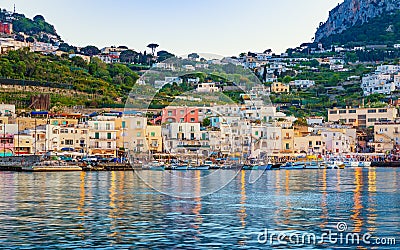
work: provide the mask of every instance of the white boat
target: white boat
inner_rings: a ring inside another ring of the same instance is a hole
[[[370,167],[371,166],[371,162],[369,161],[359,161],[359,165],[357,166],[362,167]]]
[[[310,162],[305,162],[304,168],[307,169],[320,169],[321,167],[319,163],[320,162],[314,161],[308,161]]]
[[[62,161],[41,161],[31,165],[27,166],[23,166],[21,169],[22,171],[35,172],[39,172],[58,171],[82,171],[82,167],[76,164],[73,164]]]
[[[329,169],[343,169],[345,168],[345,164],[343,162],[339,161],[327,161],[326,163],[325,161],[326,168]]]
[[[359,161],[352,160],[348,160],[343,162],[346,167],[359,167]]]
[[[282,169],[304,169],[305,167],[305,163],[303,162],[286,162],[286,164],[284,164],[279,168]]]
[[[207,167],[209,168],[207,169],[219,169],[220,167],[212,162],[213,161],[204,161],[204,163],[200,166]]]

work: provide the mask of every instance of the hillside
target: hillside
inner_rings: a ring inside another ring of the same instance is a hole
[[[384,18],[386,16],[389,20],[392,13],[396,13],[400,8],[400,0],[345,0],[344,2],[330,11],[328,20],[324,23],[320,24],[315,35],[315,42],[320,42],[327,38],[341,33],[355,26],[360,26],[369,22],[375,18],[380,17]],[[384,27],[379,26],[379,33],[389,28],[389,25],[394,25],[397,23],[391,23]],[[365,41],[368,37],[364,37]]]
[[[24,16],[24,14],[12,13],[4,9],[0,9],[0,22],[12,22],[13,26],[13,32],[17,34],[21,32],[31,37],[38,41],[45,42],[50,42],[54,43],[56,40],[60,40],[60,36],[58,35],[54,26],[48,23],[42,15],[37,15],[31,19]]]
[[[106,64],[97,59],[92,60],[89,64],[79,57],[68,58],[51,55],[42,55],[37,53],[29,52],[27,48],[22,50],[11,51],[7,54],[0,57],[0,81],[2,90],[0,93],[0,102],[21,104],[22,107],[26,105],[31,95],[42,93],[46,89],[51,95],[53,104],[59,102],[59,105],[71,106],[72,105],[82,105],[96,107],[118,105],[123,105],[126,97],[134,84],[138,78],[138,75],[126,66],[121,64]],[[32,88],[27,88],[27,86],[34,86],[38,93],[32,92]]]

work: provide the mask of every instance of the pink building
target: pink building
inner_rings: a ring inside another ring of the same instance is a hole
[[[198,123],[199,121],[199,111],[197,107],[167,107],[162,110],[161,123],[181,122],[190,123]]]
[[[8,134],[0,134],[0,157],[13,156],[14,154],[14,135]]]

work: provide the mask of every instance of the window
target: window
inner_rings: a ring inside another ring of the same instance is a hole
[[[99,127],[98,123],[94,123],[94,129],[96,129],[96,131]]]
[[[107,142],[107,148],[111,148],[111,144],[112,146],[111,142]]]
[[[322,142],[320,141],[316,141],[316,145],[318,145],[318,146],[322,145]]]
[[[288,143],[287,142],[285,147],[287,150],[290,149],[290,144]]]
[[[368,113],[376,113],[376,109],[370,109],[369,108]]]
[[[346,110],[339,110],[339,114],[346,114]]]
[[[180,110],[180,115],[184,115],[184,110]]]
[[[155,132],[152,132],[150,133],[151,137],[155,137]]]
[[[99,139],[99,133],[97,131],[95,134],[95,139]]]
[[[309,147],[312,147],[313,144],[312,141],[309,141]]]
[[[112,138],[111,133],[107,133],[107,139],[111,139]]]
[[[141,132],[137,132],[137,137],[141,137]]]
[[[180,118],[180,122],[183,123],[184,122],[184,118]]]
[[[195,110],[191,110],[190,114],[191,112],[191,114],[195,114]]]
[[[179,126],[179,132],[182,132],[182,126]]]
[[[378,112],[381,113],[386,113],[387,111],[387,109],[379,109]]]
[[[95,148],[101,148],[99,146],[99,142],[95,142]]]
[[[140,127],[141,126],[141,122],[139,121],[136,122],[137,127]]]
[[[355,114],[356,112],[356,110],[349,110],[349,112],[347,113],[351,114]]]
[[[191,126],[191,132],[194,132],[195,131],[194,126]]]
[[[349,119],[349,122],[352,123],[356,122],[356,119]]]
[[[195,118],[191,118],[190,120],[191,122],[195,122]]]
[[[376,122],[376,118],[370,118],[369,117],[368,122]]]
[[[110,130],[111,128],[111,126],[108,122],[106,125],[106,130]]]
[[[126,122],[124,121],[122,121],[122,128],[126,128]]]
[[[73,145],[73,140],[65,140],[65,145]]]
[[[172,116],[172,111],[168,111],[168,116]]]
[[[255,135],[258,136],[259,132],[257,131],[255,131]]]
[[[337,111],[336,110],[333,110],[329,111],[329,114],[337,114]]]

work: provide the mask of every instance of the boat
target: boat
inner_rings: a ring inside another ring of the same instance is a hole
[[[69,163],[62,161],[48,160],[50,161],[41,161],[28,166],[22,166],[21,170],[23,171],[32,172],[40,172],[59,171],[82,171],[82,167],[77,164],[71,163]]]
[[[345,166],[346,167],[359,167],[359,163],[358,161],[350,160],[346,160],[348,161],[344,161],[343,163]]]
[[[204,162],[201,166],[201,167],[205,166],[203,167],[208,167],[208,169],[219,169],[220,167],[212,162],[213,161],[204,161]]]
[[[165,166],[164,162],[156,161],[152,161],[149,165],[149,170],[157,171],[161,171],[165,170]]]
[[[328,169],[343,169],[345,168],[345,164],[343,162],[339,161],[328,161],[326,162],[325,162],[327,170]]]
[[[371,166],[371,162],[369,161],[359,161],[359,165],[357,166],[362,167],[370,167]]]
[[[257,170],[271,170],[273,166],[273,164],[271,163],[266,164],[262,162],[259,162],[257,165]]]
[[[287,162],[279,167],[281,168],[279,169],[304,169],[305,167],[305,163],[303,162]]]
[[[305,162],[304,167],[306,169],[320,169],[321,167],[320,163],[316,161],[308,161],[310,162]]]

